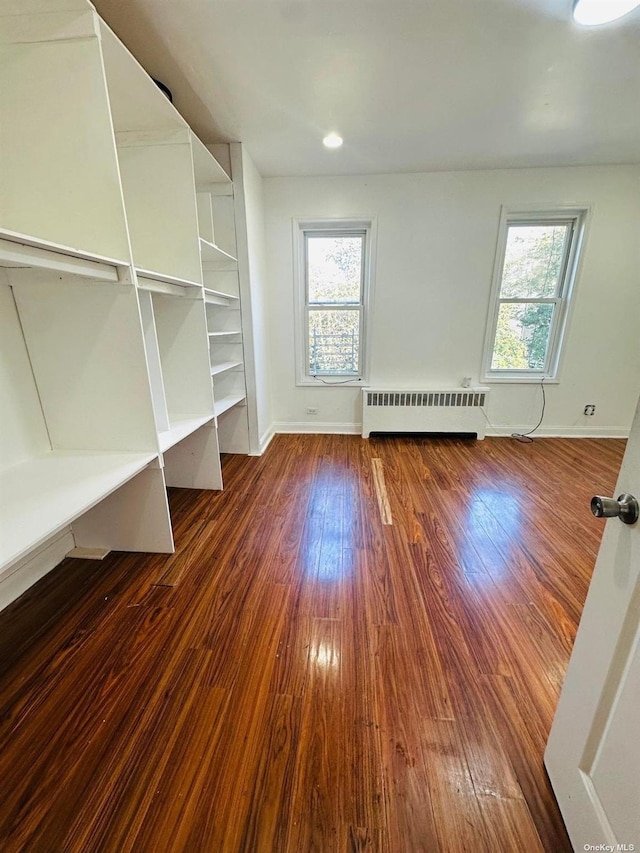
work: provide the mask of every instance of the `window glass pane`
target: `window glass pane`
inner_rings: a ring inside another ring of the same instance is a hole
[[[544,369],[549,340],[550,327],[555,305],[547,303],[504,303],[500,306],[492,359],[491,369],[538,370]]]
[[[356,310],[311,310],[309,312],[309,371],[311,375],[326,373],[359,374],[359,328],[360,312]]]
[[[359,304],[361,297],[362,259],[363,236],[307,236],[308,292],[308,303],[334,303]]]
[[[557,296],[563,260],[565,241],[568,235],[569,226],[565,224],[539,224],[537,225],[510,225],[508,229],[505,257],[500,292],[500,298],[551,298]]]

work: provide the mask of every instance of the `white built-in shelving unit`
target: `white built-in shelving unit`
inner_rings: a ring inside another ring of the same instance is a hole
[[[0,123],[3,127],[3,167],[0,173],[0,575],[0,608],[73,548],[171,552],[174,542],[165,486],[222,489],[220,452],[248,452],[245,370],[232,182],[229,176],[120,41],[103,22],[87,0],[0,0]]]
[[[235,222],[234,199],[229,183],[221,179],[221,171],[215,172],[210,169],[211,157],[207,149],[195,144],[194,151],[197,205],[210,364],[210,377],[212,382],[215,412],[219,427],[218,432],[221,451],[248,453],[247,417],[245,405],[246,389],[242,317],[240,299]]]

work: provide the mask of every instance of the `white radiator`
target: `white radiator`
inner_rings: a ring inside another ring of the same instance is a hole
[[[365,439],[372,432],[428,432],[475,433],[480,440],[485,436],[486,419],[483,411],[490,389],[486,387],[472,387],[437,390],[413,390],[363,389],[362,435]]]

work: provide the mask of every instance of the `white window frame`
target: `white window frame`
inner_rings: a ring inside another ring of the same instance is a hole
[[[497,383],[557,383],[563,356],[571,310],[582,260],[586,232],[590,211],[589,206],[554,206],[502,208],[497,243],[481,373],[484,382]],[[519,299],[500,298],[500,293],[509,225],[571,223],[573,227],[570,248],[564,259],[562,278],[557,296],[549,298]],[[545,363],[542,369],[495,369],[491,367],[500,306],[504,303],[532,303],[530,302],[555,304]]]
[[[369,316],[373,289],[376,225],[373,217],[347,219],[321,219],[317,220],[293,219],[295,314],[296,386],[345,387],[364,386],[369,384]],[[351,233],[364,233],[362,284],[361,301],[357,304],[327,306],[327,310],[357,310],[360,314],[359,371],[356,375],[341,373],[324,373],[314,376],[309,369],[308,311],[318,307],[308,302],[306,245],[306,235],[319,236],[347,236]]]

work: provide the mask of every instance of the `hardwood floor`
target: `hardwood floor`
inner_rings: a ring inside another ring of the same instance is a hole
[[[339,436],[277,436],[263,458],[226,457],[224,493],[171,491],[177,548],[176,555],[110,555],[102,564],[69,559],[0,615],[0,849],[5,853],[217,851],[387,851],[397,853],[452,851],[569,851],[569,843],[543,769],[542,753],[604,526],[588,512],[591,494],[612,494],[624,441],[540,439],[529,445],[511,441]],[[576,496],[575,510],[563,500],[570,490]]]

